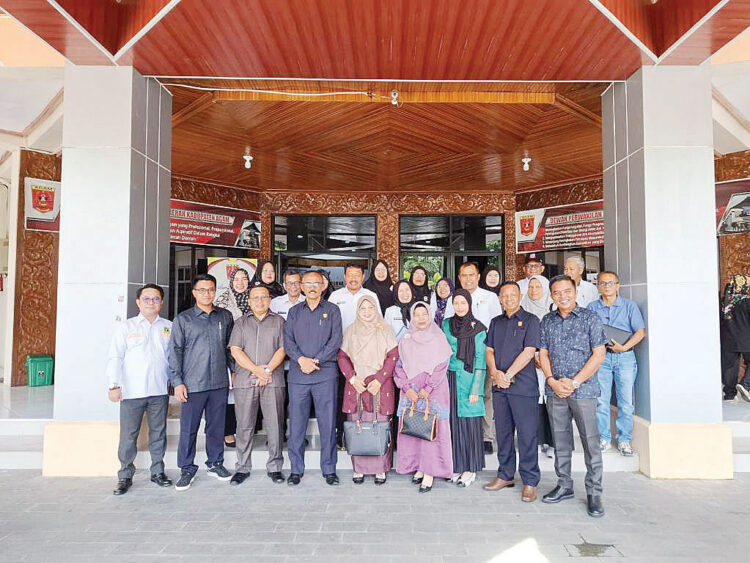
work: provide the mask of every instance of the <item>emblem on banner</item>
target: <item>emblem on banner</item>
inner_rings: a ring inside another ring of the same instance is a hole
[[[520,233],[525,236],[532,234],[534,230],[534,225],[535,217],[532,215],[528,215],[526,216],[521,216],[519,222],[520,220]]]
[[[53,211],[54,207],[55,188],[45,186],[31,185],[32,203],[33,210],[43,213],[47,213]]]

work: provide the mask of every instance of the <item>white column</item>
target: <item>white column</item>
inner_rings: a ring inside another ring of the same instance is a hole
[[[65,69],[62,183],[54,415],[59,420],[115,420],[118,415],[118,406],[107,401],[107,384],[104,373],[108,348],[116,323],[137,312],[133,302],[136,289],[144,283],[155,282],[167,287],[169,276],[169,216],[171,149],[171,96],[155,79],[146,79],[131,67],[107,67],[75,66],[68,64]]]
[[[615,83],[602,95],[606,265],[619,273],[623,296],[636,300],[646,317],[648,338],[637,348],[639,370],[636,384],[634,444],[641,458],[641,470],[654,477],[732,477],[731,434],[722,423],[718,318],[718,290],[710,73],[708,67],[644,67],[623,83]]]

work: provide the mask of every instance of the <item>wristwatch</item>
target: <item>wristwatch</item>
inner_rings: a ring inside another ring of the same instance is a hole
[[[264,372],[269,375],[271,374],[271,371],[269,367],[267,366],[265,367],[264,368]]]
[[[110,392],[112,390],[118,389],[121,387],[117,384],[113,384],[109,385],[109,387]]]
[[[581,383],[574,379],[572,379],[572,384],[575,390],[580,389]]]

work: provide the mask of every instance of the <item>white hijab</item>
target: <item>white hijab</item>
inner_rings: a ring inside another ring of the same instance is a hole
[[[520,305],[526,311],[536,316],[541,320],[543,316],[550,312],[550,307],[552,303],[549,286],[549,281],[544,276],[534,275],[529,279],[529,283],[535,279],[541,283],[542,287],[542,295],[540,299],[535,300],[531,299],[527,289],[527,292],[522,299]]]

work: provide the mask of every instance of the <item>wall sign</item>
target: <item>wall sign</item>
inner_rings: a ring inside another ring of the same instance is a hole
[[[24,181],[25,193],[25,229],[30,230],[59,232],[60,200],[61,186],[60,182],[26,177]]]
[[[718,236],[750,232],[750,178],[736,181],[723,182],[716,185],[717,231]]]
[[[516,253],[528,253],[570,248],[600,246],[604,244],[604,221],[603,200],[598,201],[516,212]]]
[[[172,199],[170,209],[170,239],[171,243],[245,248],[250,249],[260,249],[260,233],[261,229],[260,214],[256,212],[180,200]]]

